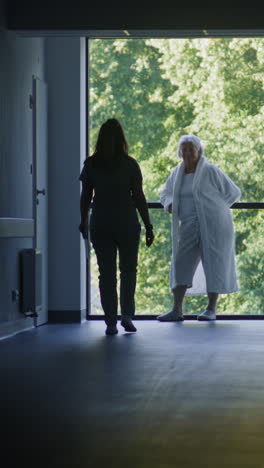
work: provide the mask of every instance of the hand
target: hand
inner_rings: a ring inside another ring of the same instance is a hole
[[[83,239],[88,239],[88,221],[87,221],[83,223],[80,223],[79,228],[79,230],[82,235]]]
[[[150,227],[146,228],[146,246],[149,247],[150,247],[153,242],[155,235],[154,237],[153,228],[151,225]]]

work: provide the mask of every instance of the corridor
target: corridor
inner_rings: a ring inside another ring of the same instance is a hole
[[[2,465],[14,468],[24,465],[28,467],[87,467],[168,468],[172,467],[264,468],[263,434],[264,430],[264,377],[263,366],[264,344],[264,320],[222,320],[215,323],[201,323],[191,320],[180,323],[160,323],[154,320],[134,320],[139,332],[135,334],[125,333],[121,326],[117,336],[105,336],[105,323],[99,320],[67,325],[46,325],[0,341],[1,403],[1,437],[9,462]]]

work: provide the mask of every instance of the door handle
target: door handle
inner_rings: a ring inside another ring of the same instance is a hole
[[[40,194],[45,195],[46,194],[46,190],[45,189],[39,190],[37,188],[36,192],[38,196]]]

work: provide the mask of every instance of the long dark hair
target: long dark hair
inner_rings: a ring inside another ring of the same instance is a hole
[[[96,144],[94,153],[96,166],[104,168],[111,168],[115,167],[119,164],[121,159],[128,156],[128,144],[125,137],[123,129],[119,121],[115,118],[111,118],[104,122],[101,127],[99,131]]]

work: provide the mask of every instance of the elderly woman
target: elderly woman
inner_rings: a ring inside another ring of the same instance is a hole
[[[159,321],[184,321],[182,305],[185,294],[190,295],[208,295],[208,303],[206,309],[198,315],[198,320],[215,320],[218,295],[231,293],[239,290],[238,286],[235,262],[234,229],[230,206],[241,197],[241,191],[227,175],[219,168],[213,164],[209,163],[204,154],[202,145],[198,137],[194,135],[183,135],[180,139],[178,145],[178,155],[183,161],[175,167],[168,178],[161,194],[160,200],[165,210],[172,214],[172,255],[170,277],[170,287],[173,294],[174,302],[172,310],[157,317]]]

